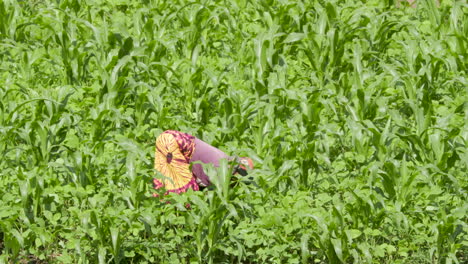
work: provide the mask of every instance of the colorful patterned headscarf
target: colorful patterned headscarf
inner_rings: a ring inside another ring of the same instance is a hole
[[[190,168],[190,161],[195,149],[195,137],[191,135],[182,132],[171,130],[169,130],[162,133],[156,140],[155,165],[155,169],[161,173],[166,178],[162,179],[153,179],[154,188],[158,189],[164,186],[167,191],[166,194],[170,192],[180,193],[186,191],[190,188],[197,191],[199,187],[193,174]]]

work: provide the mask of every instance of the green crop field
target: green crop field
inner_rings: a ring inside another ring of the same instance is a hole
[[[257,0],[173,0],[21,0],[0,0],[0,263],[381,263],[468,263],[468,3],[463,0],[440,0],[440,6],[429,0],[417,0],[417,9],[393,0]],[[231,155],[252,156],[256,167],[247,178],[231,175],[226,161],[218,168],[207,168],[215,183],[210,190],[165,196],[166,202],[152,196],[165,191],[152,189],[152,179],[159,176],[153,168],[155,138],[167,128],[190,133]]]

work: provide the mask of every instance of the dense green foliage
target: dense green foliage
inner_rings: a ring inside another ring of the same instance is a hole
[[[208,1],[108,0],[21,1],[0,0],[0,262],[82,263],[467,263],[468,83],[468,7],[465,1],[442,1],[439,9],[430,1],[419,0],[418,8],[396,7],[393,1],[310,1],[266,0]],[[257,184],[248,184],[236,178],[230,186],[227,165],[217,170],[209,168],[216,181],[214,190],[169,196],[170,204],[152,198],[154,139],[167,128],[188,132],[229,153],[254,157],[257,167],[251,174]]]

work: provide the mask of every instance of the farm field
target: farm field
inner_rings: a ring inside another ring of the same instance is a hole
[[[416,9],[403,4],[399,9],[393,0],[347,1],[238,0],[228,1],[98,0],[32,1],[0,0],[0,263],[468,263],[468,121],[468,4],[464,1],[441,0],[439,8],[430,0],[418,0]],[[248,156],[254,159],[253,182],[240,176],[230,176],[229,165],[207,169],[215,179],[212,189],[168,196],[161,202],[151,184],[154,177],[159,177],[153,167],[155,138],[168,128],[188,132],[231,155]]]

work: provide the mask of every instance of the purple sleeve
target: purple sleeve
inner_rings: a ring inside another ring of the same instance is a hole
[[[224,152],[212,146],[197,138],[195,138],[195,150],[191,158],[190,162],[199,161],[206,163],[212,163],[215,167],[219,167],[219,160],[224,158],[227,159],[230,157],[224,153]],[[204,173],[203,168],[201,164],[193,164],[192,169],[193,173],[197,179],[197,182],[203,186],[207,186],[211,184],[208,176]]]

